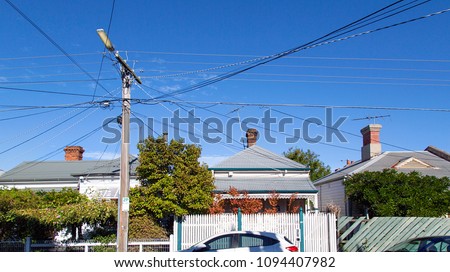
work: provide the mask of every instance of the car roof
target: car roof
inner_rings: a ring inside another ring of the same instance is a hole
[[[254,234],[268,236],[284,236],[284,235],[273,232],[263,231],[228,231],[230,232],[226,232],[218,234],[216,235],[229,234]]]
[[[418,240],[433,239],[437,239],[435,238],[442,239],[450,239],[450,236],[446,235],[441,235],[443,236],[427,236],[412,238],[408,240]]]
[[[198,243],[201,243],[207,240],[224,235],[233,234],[251,234],[264,236],[281,240],[285,237],[284,235],[273,232],[263,231],[227,231],[229,232],[224,232],[213,235],[208,237],[200,242]]]

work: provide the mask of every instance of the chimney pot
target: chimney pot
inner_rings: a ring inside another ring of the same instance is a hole
[[[65,160],[68,161],[81,161],[83,157],[84,150],[83,147],[79,146],[67,146],[64,148],[65,154]]]
[[[247,148],[251,147],[251,146],[255,145],[258,138],[258,130],[253,128],[249,128],[246,133],[247,143]]]
[[[382,126],[379,124],[371,124],[361,129],[361,133],[363,137],[363,145],[361,149],[361,160],[364,161],[368,160],[377,155],[381,154],[381,148],[380,137],[379,137]]]

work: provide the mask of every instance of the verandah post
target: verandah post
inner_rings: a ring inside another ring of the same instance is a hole
[[[242,229],[242,215],[241,210],[242,209],[238,208],[237,219],[237,221],[238,229],[236,230],[241,231]]]
[[[304,252],[304,220],[303,209],[301,208],[299,209],[299,213],[300,233],[300,252]]]

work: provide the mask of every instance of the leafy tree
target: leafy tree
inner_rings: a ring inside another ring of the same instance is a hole
[[[350,199],[368,208],[370,216],[433,217],[438,217],[450,213],[450,179],[446,177],[440,178],[432,176],[424,176],[418,172],[414,172],[406,173],[398,172],[393,169],[386,169],[381,172],[366,172],[354,174],[344,182],[346,192]]]
[[[312,151],[308,149],[306,152],[298,148],[294,148],[290,147],[288,151],[283,153],[284,156],[292,160],[302,164],[310,168],[310,176],[311,182],[325,176],[331,173],[330,167],[319,160],[319,156]]]
[[[155,138],[149,137],[142,143],[138,145],[140,165],[136,169],[138,177],[142,186],[130,190],[131,203],[130,216],[139,216],[150,215],[158,219],[165,218],[172,215],[181,216],[181,215],[202,213],[207,212],[213,201],[212,191],[214,188],[213,177],[206,165],[201,165],[198,160],[201,154],[201,148],[192,144],[186,144],[181,140],[172,140],[168,144],[162,137]]]
[[[72,231],[72,234],[84,224],[89,224],[93,226],[109,224],[114,224],[117,211],[116,205],[111,202],[107,202],[99,200],[90,200],[84,195],[75,190],[67,189],[60,191],[43,192],[27,190],[7,189],[2,189],[0,192],[0,239],[19,239],[30,236],[36,239],[52,239],[56,231],[62,230],[66,228]]]

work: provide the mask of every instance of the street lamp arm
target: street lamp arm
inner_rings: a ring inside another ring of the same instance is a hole
[[[115,56],[116,58],[125,70],[129,72],[135,79],[139,84],[142,84],[142,82],[140,78],[136,75],[131,67],[127,64],[125,60],[122,59],[118,53],[117,51],[115,54]]]

